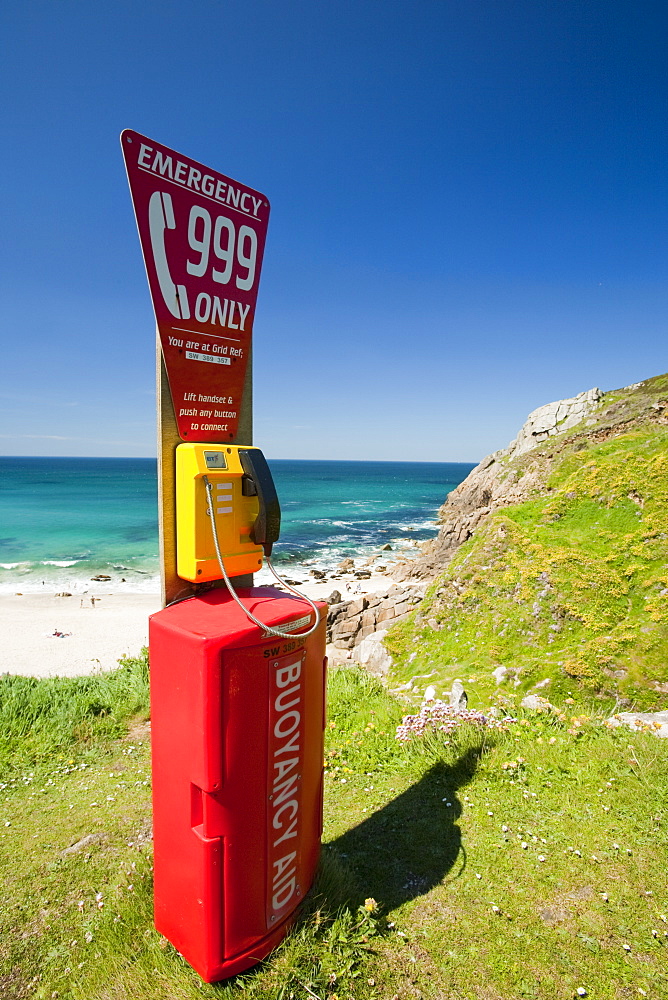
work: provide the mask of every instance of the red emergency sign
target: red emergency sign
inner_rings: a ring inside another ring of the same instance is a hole
[[[245,375],[249,357],[260,274],[270,206],[265,195],[133,131],[125,130],[120,137],[180,437],[184,440],[227,442],[236,437]]]
[[[224,590],[215,591],[169,606],[150,617],[150,638],[155,890],[155,925],[208,983],[227,978],[257,963],[278,944],[313,880],[318,860],[322,821],[326,614],[322,605],[320,627],[308,637],[274,638],[252,623]],[[268,626],[284,630],[303,625],[303,602],[270,587],[238,591],[244,606]]]

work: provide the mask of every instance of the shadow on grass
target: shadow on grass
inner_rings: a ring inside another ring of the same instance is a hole
[[[461,831],[456,822],[463,810],[455,792],[472,781],[482,750],[479,746],[467,750],[451,765],[439,761],[427,771],[421,779],[363,822],[324,847],[327,854],[340,858],[354,878],[346,904],[354,910],[369,896],[376,900],[382,912],[387,913],[403,903],[424,894],[440,882],[454,867],[461,855],[459,875],[465,864],[465,853],[461,840]]]

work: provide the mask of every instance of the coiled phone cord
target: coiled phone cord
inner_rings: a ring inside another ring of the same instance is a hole
[[[277,574],[269,557],[266,556],[267,565],[278,582],[293,594],[306,602],[315,614],[315,623],[305,632],[283,632],[264,623],[255,617],[243,604],[236,593],[226,571],[220,550],[217,528],[214,511],[213,488],[206,474],[203,479],[207,493],[208,503],[207,512],[211,521],[214,544],[219,565],[229,592],[231,596],[250,620],[269,634],[284,638],[305,637],[311,635],[317,628],[320,622],[320,612],[314,602],[309,598],[292,587]]]

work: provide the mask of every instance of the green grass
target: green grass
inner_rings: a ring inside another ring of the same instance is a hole
[[[32,770],[51,766],[53,758],[63,760],[74,746],[94,757],[97,748],[125,730],[127,720],[134,717],[147,719],[149,691],[147,650],[140,657],[122,660],[117,670],[85,677],[43,679],[5,674],[0,675],[0,782],[14,781]]]
[[[376,682],[357,670],[334,671],[330,679],[323,858],[317,883],[294,930],[266,963],[226,984],[206,987],[152,926],[149,760],[144,701],[131,697],[128,673],[145,676],[145,662],[139,659],[106,676],[107,714],[82,709],[81,689],[67,681],[37,682],[31,690],[47,754],[37,757],[34,737],[28,770],[12,769],[0,796],[0,873],[6,894],[0,917],[0,995],[6,1000],[59,997],[63,1000],[186,1000],[193,997],[364,1000],[397,997],[562,1000],[584,987],[590,997],[668,996],[668,893],[666,889],[666,740],[604,727],[595,717],[525,719],[501,733],[468,726],[455,737],[399,745],[392,734],[405,709]],[[4,750],[19,750],[24,736],[8,712]],[[62,850],[86,837],[94,838],[76,853],[63,855]],[[46,708],[46,690],[54,707],[52,720]],[[375,913],[364,906],[373,897]]]
[[[606,395],[590,422],[505,465],[507,477],[540,466],[536,490],[526,503],[496,512],[458,553],[415,614],[388,636],[396,664],[392,684],[422,675],[400,701],[362,671],[343,669],[330,674],[325,756],[325,826],[319,875],[291,933],[264,964],[226,983],[207,987],[152,925],[152,862],[147,655],[123,661],[117,671],[86,678],[43,680],[0,676],[0,873],[5,894],[0,913],[0,997],[4,1000],[167,1000],[255,998],[259,1000],[521,1000],[569,1000],[583,990],[592,998],[668,997],[667,787],[668,743],[646,733],[606,727],[602,718],[615,707],[668,708],[668,429],[664,421],[668,376]],[[442,691],[461,676],[473,708],[496,702],[520,717],[503,732],[467,725],[448,738],[435,734],[400,745],[395,728],[430,682]],[[522,695],[540,681],[558,712],[529,718],[516,708]],[[491,671],[505,666],[506,677],[498,686]]]

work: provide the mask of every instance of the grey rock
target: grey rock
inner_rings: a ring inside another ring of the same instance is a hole
[[[505,679],[507,675],[508,671],[507,667],[502,665],[496,668],[492,673],[497,685],[501,684]]]
[[[462,682],[460,679],[454,679],[451,690],[449,693],[449,705],[458,709],[465,709],[468,702],[468,698]]]
[[[546,438],[567,430],[579,423],[601,399],[603,393],[597,388],[593,388],[574,397],[546,404],[531,412],[516,439],[508,446],[508,450],[514,457],[529,451]]]
[[[361,619],[361,627],[365,628],[369,626],[374,626],[376,623],[376,614],[374,609],[368,609],[362,614]]]
[[[103,835],[99,833],[87,835],[69,847],[60,852],[62,857],[70,856],[79,852],[94,844],[99,842],[103,839]]]
[[[341,594],[338,590],[334,590],[326,599],[326,602],[331,610],[332,606],[339,605],[341,602]]]
[[[346,601],[342,601],[342,602],[330,605],[328,611],[328,619],[330,620],[342,614],[348,606],[350,602]]]
[[[557,708],[546,699],[538,695],[533,694],[529,694],[522,699],[521,703],[521,707],[527,710],[542,713],[557,712]]]
[[[668,738],[668,710],[650,713],[639,713],[627,712],[617,713],[607,720],[608,727],[616,727],[624,725],[636,731],[648,731],[660,738]]]
[[[364,638],[376,630],[381,622],[386,622],[393,625],[406,619],[407,615],[423,599],[423,592],[420,587],[404,588],[395,584],[390,589],[380,593],[365,595],[354,600],[342,601],[339,591],[334,591],[330,599],[336,602],[329,605],[327,620],[328,627],[327,638],[339,648],[352,648]]]
[[[346,636],[352,636],[359,630],[359,621],[346,619],[342,621],[337,621],[332,628],[332,637],[340,639]]]
[[[397,602],[396,597],[384,597],[379,604],[379,610],[381,611],[389,609],[395,609]]]
[[[379,630],[368,635],[356,646],[353,655],[354,660],[371,672],[383,675],[387,675],[392,664],[392,658],[383,645],[383,640],[387,634],[387,630]]]

